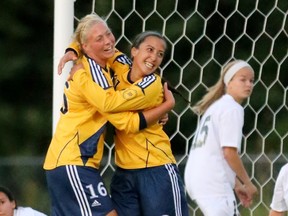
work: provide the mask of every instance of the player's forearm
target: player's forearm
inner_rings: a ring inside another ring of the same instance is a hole
[[[285,212],[279,212],[272,210],[270,210],[269,216],[285,216]]]
[[[174,105],[175,104],[170,101],[166,101],[159,105],[159,106],[149,110],[144,111],[143,114],[146,120],[147,126],[154,125],[152,124],[158,123],[159,119],[164,115],[173,109]]]
[[[235,188],[243,186],[241,182],[240,182],[238,178],[236,178],[235,181]]]
[[[81,49],[76,41],[73,41],[65,51],[66,53],[70,51],[73,52],[74,52],[74,54],[78,57],[79,57],[81,53]]]
[[[250,177],[249,177],[241,160],[241,159],[238,154],[236,148],[228,147],[224,147],[223,149],[225,158],[231,168],[236,174],[238,178],[242,183],[246,185],[251,183]]]

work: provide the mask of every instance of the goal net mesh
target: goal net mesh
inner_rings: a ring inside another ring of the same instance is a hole
[[[117,48],[130,55],[129,47],[136,34],[146,30],[156,30],[164,35],[168,43],[168,53],[161,67],[161,75],[167,79],[183,96],[193,104],[201,98],[209,86],[213,85],[218,79],[220,71],[224,64],[234,59],[242,59],[248,61],[255,70],[255,86],[252,96],[244,103],[245,113],[245,121],[241,157],[249,174],[259,190],[259,194],[256,198],[251,208],[245,209],[239,205],[240,215],[268,215],[271,199],[276,178],[282,165],[288,161],[288,140],[287,131],[288,127],[287,118],[288,113],[287,98],[288,71],[287,46],[287,31],[288,27],[287,20],[288,3],[284,0],[273,0],[269,1],[259,0],[254,1],[246,0],[200,0],[124,0],[89,0],[83,1],[77,0],[74,5],[75,13],[75,25],[85,14],[94,13],[105,17],[117,40]],[[169,115],[169,122],[165,126],[165,130],[170,138],[173,152],[176,158],[182,177],[189,150],[199,117],[192,112],[191,107],[182,97],[175,95],[177,105]],[[101,168],[103,179],[109,183],[115,168],[113,139],[108,136],[105,146],[105,155]],[[191,215],[202,215],[196,204],[187,197]]]

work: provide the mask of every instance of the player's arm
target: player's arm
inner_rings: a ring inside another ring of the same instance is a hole
[[[160,105],[152,109],[144,111],[143,113],[148,125],[148,126],[159,122],[160,119],[162,123],[165,124],[168,119],[168,115],[166,116],[167,113],[171,111],[174,107],[175,105],[175,101],[174,97],[172,93],[168,88],[168,84],[166,83],[164,83],[164,102]]]
[[[285,216],[285,212],[279,212],[274,210],[270,210],[269,216]]]
[[[79,55],[81,51],[80,48],[76,42],[72,42],[69,46],[65,51],[65,53],[61,58],[58,65],[58,72],[59,76],[61,74],[64,67],[66,63],[70,61],[74,61],[77,60],[80,55]]]
[[[223,147],[223,151],[224,157],[227,162],[231,168],[236,174],[236,175],[240,181],[244,184],[245,188],[246,188],[248,199],[252,200],[253,196],[257,194],[257,188],[253,184],[250,179],[245,169],[241,159],[237,151],[237,148],[233,147]]]
[[[135,133],[152,125],[158,122],[161,117],[154,114],[146,119],[145,116],[149,116],[149,112],[153,113],[155,109],[159,109],[158,106],[157,108],[142,112],[129,112],[109,113],[102,113],[103,116],[118,130],[122,130],[126,132],[127,133]],[[166,112],[167,109],[162,106],[162,112]]]
[[[234,191],[241,203],[245,208],[247,208],[252,204],[252,200],[249,198],[246,190],[245,185],[244,185],[240,182],[238,178],[236,178]]]
[[[160,95],[164,89],[159,88],[159,82],[162,82],[156,76],[145,78],[125,89],[117,91],[115,91],[112,87],[108,89],[104,89],[91,80],[84,68],[82,68],[73,75],[73,79],[68,82],[74,82],[74,83],[82,93],[88,102],[94,106],[99,110],[103,112],[118,112],[130,110],[140,110],[145,109],[151,106],[151,96],[156,95]]]
[[[286,177],[287,179],[288,177],[285,176],[288,175],[288,173],[285,173],[285,169],[282,167],[279,173],[274,187],[272,201],[270,206],[271,208],[269,215],[270,216],[282,216],[286,215],[288,207],[287,204],[287,196],[285,188],[285,186],[287,183]]]
[[[173,95],[171,91],[169,89],[168,91],[167,83],[165,83],[164,86],[164,94],[165,100],[163,103],[156,107],[151,109],[140,112],[131,112],[109,113],[102,113],[107,119],[111,124],[119,130],[123,130],[127,133],[134,133],[156,123],[158,123],[161,118],[163,121],[167,121],[169,117],[164,117],[164,120],[163,118],[168,112],[172,110],[175,104],[175,100]]]

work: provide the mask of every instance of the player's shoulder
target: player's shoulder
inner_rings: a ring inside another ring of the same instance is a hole
[[[156,83],[154,82],[158,83],[161,82],[161,77],[158,75],[154,73],[150,73],[152,74],[146,75],[146,76],[142,78],[140,82],[145,83]]]
[[[161,92],[163,88],[160,76],[154,73],[151,74],[144,77],[136,83],[137,86],[144,90],[145,89],[149,89],[153,92],[155,93],[160,91]]]
[[[122,52],[118,50],[115,50],[115,52],[112,58],[110,58],[108,62],[109,62],[110,65],[117,64],[117,63],[120,64],[127,65],[131,66],[132,65],[132,61],[131,60],[127,55]]]
[[[285,174],[286,175],[288,175],[288,163],[286,164],[281,168],[281,172]]]
[[[239,112],[243,111],[243,107],[237,102],[235,100],[231,95],[227,94],[226,94],[222,96],[221,100],[222,106],[226,107],[227,110],[232,110],[230,111],[234,110],[241,111]]]
[[[14,212],[14,215],[19,216],[17,215],[26,216],[36,215],[39,216],[46,216],[46,214],[45,214],[33,209],[34,208],[28,207],[23,207],[22,206],[18,207]]]
[[[120,75],[130,70],[132,63],[129,57],[127,56],[123,53],[119,51],[116,51],[113,57],[108,60],[108,65],[110,69],[111,70],[118,75]]]
[[[213,114],[213,116],[222,116],[222,117],[226,116],[230,118],[232,116],[234,116],[238,118],[242,118],[244,113],[244,111],[242,107],[237,103],[236,103],[230,95],[224,95],[217,100],[208,108],[206,112],[211,114],[212,112]]]

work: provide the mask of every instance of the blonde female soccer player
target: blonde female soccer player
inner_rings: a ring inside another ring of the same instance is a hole
[[[244,121],[244,111],[241,103],[251,95],[253,88],[254,72],[250,65],[246,62],[241,60],[237,60],[231,62],[225,66],[218,81],[198,103],[193,108],[196,113],[202,115],[193,141],[191,147],[184,174],[185,184],[189,195],[198,205],[205,216],[234,216],[238,215],[237,205],[233,190],[234,189],[240,200],[245,207],[251,205],[253,196],[257,193],[257,189],[252,183],[244,167],[239,154],[241,147],[242,129]]]

